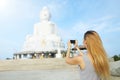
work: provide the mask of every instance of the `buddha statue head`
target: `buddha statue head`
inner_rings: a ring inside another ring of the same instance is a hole
[[[40,13],[40,19],[41,23],[43,21],[49,21],[51,16],[48,8],[47,7],[43,7],[43,8]]]

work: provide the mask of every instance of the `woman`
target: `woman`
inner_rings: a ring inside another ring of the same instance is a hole
[[[97,32],[93,31],[87,31],[84,35],[84,39],[83,43],[87,50],[87,54],[83,54],[79,48],[78,46],[78,42],[76,40],[75,43],[75,48],[78,50],[79,54],[78,56],[74,57],[71,58],[70,55],[71,44],[69,40],[68,44],[68,48],[66,56],[66,61],[68,64],[75,65],[79,65],[80,69],[80,76],[81,80],[109,80],[110,73],[109,70],[109,65],[106,53],[103,47],[102,42]]]

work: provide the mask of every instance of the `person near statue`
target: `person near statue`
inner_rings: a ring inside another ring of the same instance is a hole
[[[69,40],[68,43],[68,47],[66,57],[66,62],[69,64],[74,65],[78,65],[78,66],[80,70],[79,73],[80,71],[80,79],[83,80],[109,80],[110,74],[108,60],[107,55],[104,48],[103,47],[102,41],[99,35],[96,31],[91,30],[87,31],[84,35],[84,38],[83,43],[86,48],[87,52],[86,54],[81,51],[78,46],[78,42],[79,41],[75,40],[75,44],[74,45],[77,50],[78,50],[79,54],[79,55],[74,57],[70,57],[71,42]]]

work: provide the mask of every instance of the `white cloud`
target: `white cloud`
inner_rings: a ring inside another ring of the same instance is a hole
[[[116,16],[110,15],[106,15],[108,16],[104,16],[99,18],[89,20],[89,22],[93,23],[97,23],[104,22],[108,21],[114,18]]]
[[[66,39],[75,38],[79,36],[82,36],[83,38],[83,34],[88,30],[94,30],[101,33],[106,32],[120,31],[120,27],[116,27],[113,29],[110,28],[111,23],[109,21],[114,17],[112,16],[107,16],[97,19],[92,20],[94,21],[90,21],[87,23],[88,22],[84,23],[86,22],[80,22],[82,21],[77,22],[72,26],[70,26],[70,28],[65,29],[67,28],[62,28],[60,31],[63,38]]]
[[[53,1],[50,3],[46,5],[50,8],[51,13],[53,16],[51,17],[55,17],[57,19],[62,18],[60,17],[64,17],[61,15],[65,15],[63,14],[67,11],[65,11],[67,2],[69,1],[66,0],[62,1]]]
[[[7,4],[7,8],[3,9],[5,10],[0,13],[0,17],[4,20],[4,19],[13,18],[14,19],[15,18],[24,20],[22,19],[27,18],[31,18],[32,17],[33,19],[34,15],[33,17],[34,11],[33,7],[34,9],[34,5],[29,1],[30,2],[23,0],[16,0],[18,1],[14,0],[9,0],[11,1],[7,0],[5,1],[9,2]]]
[[[95,30],[99,32],[105,31],[107,29],[108,25],[109,24],[102,22],[104,23],[100,23],[95,25],[94,30]]]
[[[79,36],[82,38],[83,38],[83,35],[86,31],[91,29],[95,27],[96,26],[92,26],[84,23],[79,22],[79,23],[74,24],[73,27],[71,25],[70,28],[68,28],[64,29],[66,28],[62,29],[64,28],[60,29],[60,31],[62,38],[66,39],[67,40],[72,39],[76,39],[77,38],[78,40]]]
[[[61,1],[56,1],[46,0],[48,1],[41,0],[39,4],[40,5],[35,5],[35,4],[31,2],[33,1],[19,0],[15,1],[17,0],[11,0],[8,4],[6,9],[3,11],[1,12],[0,10],[0,16],[2,21],[7,19],[8,20],[9,18],[22,20],[32,18],[39,17],[39,13],[42,8],[42,7],[47,6],[49,7],[52,15],[52,19],[53,18],[59,19],[65,16],[62,15],[64,15],[66,11],[64,10],[67,8],[65,8],[68,1],[67,0]]]
[[[115,28],[111,28],[106,31],[110,33],[112,32],[115,32],[120,31],[120,27],[113,27]]]

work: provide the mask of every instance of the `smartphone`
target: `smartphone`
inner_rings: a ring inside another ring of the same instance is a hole
[[[72,44],[75,44],[75,40],[70,40],[71,45]]]

